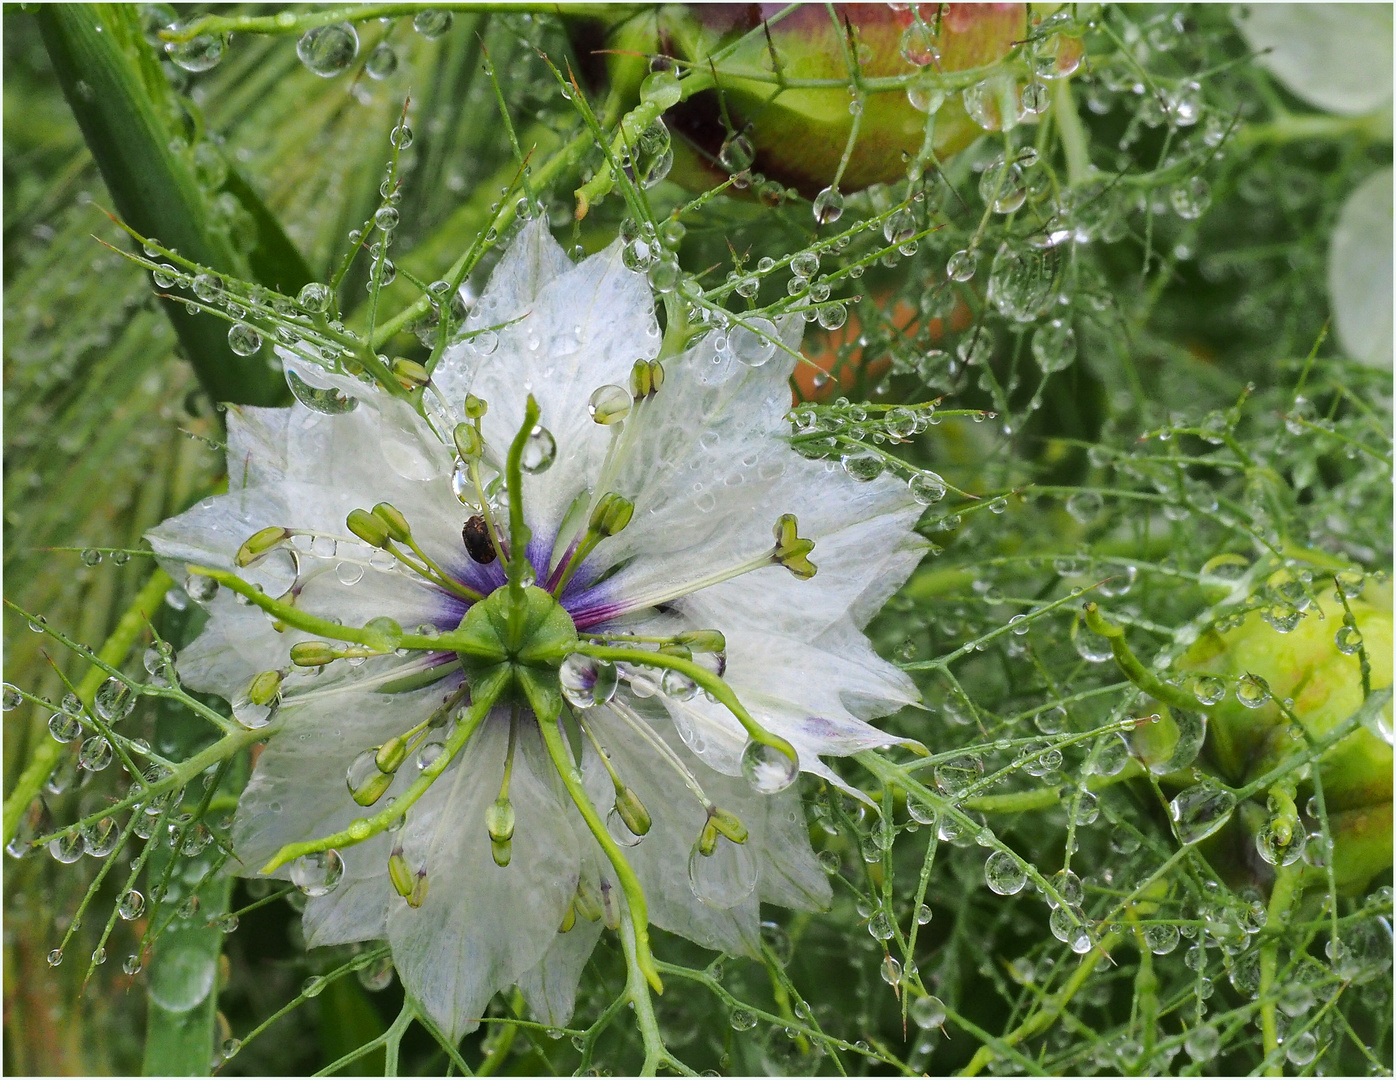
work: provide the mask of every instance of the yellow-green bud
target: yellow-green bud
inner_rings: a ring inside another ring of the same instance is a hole
[[[776,561],[785,567],[800,580],[807,580],[815,575],[817,568],[807,557],[815,545],[813,541],[799,537],[797,520],[794,515],[786,514],[780,517],[773,529],[776,545],[774,556]]]
[[[491,840],[491,854],[496,865],[502,868],[508,866],[511,860],[512,850],[512,840],[497,841]]]
[[[299,642],[290,648],[290,658],[293,664],[303,667],[316,667],[328,664],[341,656],[341,652],[328,642],[311,640]]]
[[[408,541],[411,536],[411,530],[404,515],[389,503],[381,502],[374,507],[372,512],[386,527],[388,536],[393,540],[401,543]]]
[[[417,872],[411,893],[406,897],[408,905],[415,909],[421,907],[427,895],[429,883],[424,869]]]
[[[711,816],[705,821],[701,830],[697,846],[701,855],[705,857],[711,856],[715,851],[720,834],[714,825]]]
[[[630,387],[632,398],[637,402],[650,394],[652,390],[652,380],[649,362],[642,360],[636,360],[632,368]]]
[[[685,645],[677,643],[669,643],[661,646],[658,650],[659,654],[673,656],[687,660],[691,660],[693,654],[691,649]]]
[[[680,634],[675,638],[676,642],[687,646],[693,653],[718,653],[726,651],[726,644],[724,635],[718,631],[709,629],[703,630],[688,631]]]
[[[371,546],[380,548],[385,547],[389,539],[389,535],[386,524],[382,519],[364,509],[356,508],[347,515],[346,526],[357,537]]]
[[[480,457],[483,451],[483,441],[479,433],[470,423],[460,423],[453,429],[453,440],[458,453],[463,461],[469,462]]]
[[[616,793],[615,808],[629,831],[636,836],[645,836],[651,828],[651,818],[639,797],[630,787],[626,786]]]
[[[279,671],[269,670],[260,673],[254,677],[249,685],[246,693],[249,702],[255,705],[262,706],[270,704],[274,699],[279,691],[282,680],[282,676]]]
[[[614,492],[609,492],[601,498],[591,516],[589,529],[603,537],[609,537],[621,532],[629,523],[634,513],[634,505],[632,501]]]
[[[275,548],[291,535],[285,527],[272,526],[260,530],[247,539],[238,550],[234,562],[239,567],[247,567]]]
[[[391,364],[391,371],[405,388],[410,390],[423,385],[430,381],[430,374],[424,366],[416,362],[403,357],[395,357]]]
[[[394,779],[392,775],[380,771],[373,773],[360,783],[358,787],[351,789],[351,795],[355,802],[362,806],[370,806],[377,802],[389,789]]]
[[[567,933],[574,927],[576,920],[576,914],[575,907],[570,903],[559,926],[558,933]]]
[[[396,847],[391,854],[388,863],[388,868],[390,880],[395,890],[400,896],[407,898],[412,895],[415,885],[415,879],[402,852],[401,847]]]
[[[715,806],[709,813],[708,823],[716,830],[735,843],[744,843],[748,837],[748,831],[740,819],[735,814]]]
[[[486,414],[488,407],[488,403],[472,394],[467,394],[464,405],[464,411],[467,418],[472,420],[481,418]]]
[[[493,802],[486,812],[486,826],[492,841],[497,844],[504,843],[512,838],[515,827],[515,813],[511,803],[506,797]]]
[[[602,916],[603,912],[600,897],[594,886],[583,878],[578,883],[577,889],[573,901],[573,905],[577,913],[591,922],[597,922]]]
[[[396,772],[405,759],[407,751],[406,740],[399,736],[394,736],[379,747],[375,760],[376,765],[382,773],[389,774]]]

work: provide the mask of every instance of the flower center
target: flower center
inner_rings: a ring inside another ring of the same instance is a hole
[[[530,705],[544,723],[555,718],[563,705],[557,672],[564,658],[577,645],[577,634],[571,617],[551,594],[536,586],[505,585],[470,607],[459,626],[463,649],[457,654],[470,684],[502,680],[501,688]],[[538,705],[555,703],[556,708],[540,709]]]

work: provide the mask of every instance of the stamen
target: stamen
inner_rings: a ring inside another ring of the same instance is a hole
[[[424,579],[471,602],[483,599],[482,594],[452,579],[421,551],[412,536],[410,528],[404,516],[392,504],[380,503],[371,512],[356,508],[346,517],[346,525],[354,535],[371,546],[384,550]],[[397,547],[396,543],[405,543],[424,561],[420,565],[409,558]]]
[[[579,727],[590,741],[612,781],[616,795],[613,811],[620,819],[633,841],[616,835],[616,829],[612,827],[612,835],[621,843],[632,846],[647,834],[651,826],[650,815],[637,794],[622,781],[612,763],[609,754],[596,737],[580,712],[573,715]]]
[[[571,550],[563,562],[557,569],[548,585],[548,590],[555,596],[559,596],[575,572],[601,541],[622,531],[629,523],[633,515],[634,503],[613,491],[600,498],[591,514],[587,529],[580,541]]]
[[[618,699],[610,701],[610,708],[677,773],[682,781],[707,812],[712,813],[714,805],[708,798],[696,778],[665,740],[649,725],[647,721],[628,705]]]
[[[520,714],[519,706],[515,705],[511,712],[509,738],[501,787],[496,800],[486,811],[486,822],[491,841],[492,856],[496,864],[501,867],[507,866],[511,858],[511,842],[515,827],[515,813],[508,795],[518,737]]]

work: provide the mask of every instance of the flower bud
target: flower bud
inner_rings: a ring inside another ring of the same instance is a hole
[[[357,787],[351,789],[351,796],[358,805],[365,806],[370,806],[377,802],[390,788],[394,779],[393,774],[375,771],[359,783]]]
[[[600,895],[593,884],[583,878],[578,881],[576,893],[573,900],[573,906],[578,914],[591,922],[596,922],[602,918],[603,912]]]
[[[404,515],[389,503],[381,502],[374,506],[372,513],[382,522],[386,528],[388,536],[393,540],[400,543],[407,542],[412,534]]]
[[[472,394],[467,394],[464,404],[464,410],[466,418],[472,420],[481,418],[486,414],[488,407],[488,403]]]
[[[609,492],[601,498],[591,516],[588,528],[602,537],[610,537],[622,531],[631,520],[634,510],[634,505],[632,501],[614,492]]]
[[[683,632],[675,638],[676,643],[686,645],[693,653],[720,653],[726,651],[726,643],[724,635],[716,630],[707,629]]]
[[[800,580],[807,580],[815,575],[817,568],[807,557],[815,546],[814,541],[798,537],[798,522],[794,515],[786,514],[779,518],[773,530],[776,543],[774,555],[775,561],[784,566]]]
[[[312,640],[299,642],[290,648],[290,658],[293,664],[302,667],[316,667],[328,664],[342,656],[341,652],[328,642]]]
[[[576,922],[576,911],[574,905],[570,904],[567,909],[559,926],[558,933],[567,933],[573,928]]]
[[[1390,587],[1368,586],[1363,599],[1349,598],[1353,621],[1347,625],[1342,604],[1333,596],[1332,582],[1315,579],[1314,590],[1318,595],[1294,628],[1285,634],[1268,625],[1261,611],[1252,611],[1238,627],[1224,632],[1209,630],[1186,653],[1178,666],[1196,676],[1217,678],[1228,688],[1224,697],[1211,707],[1205,759],[1228,783],[1240,786],[1272,769],[1304,748],[1306,736],[1321,737],[1352,715],[1364,701],[1358,641],[1370,664],[1370,688],[1377,691],[1392,684],[1393,623]],[[1370,877],[1391,867],[1391,805],[1393,788],[1392,705],[1390,701],[1370,728],[1359,728],[1326,750],[1317,764],[1334,843],[1333,860],[1351,887],[1361,889]],[[1292,711],[1304,731],[1293,730],[1278,703],[1292,699]],[[1306,802],[1308,785],[1300,786],[1299,804]],[[1372,828],[1386,832],[1373,841]]]
[[[630,832],[636,836],[644,836],[649,832],[651,825],[650,815],[634,790],[627,786],[618,791],[615,800],[615,809]]]
[[[483,441],[473,425],[466,423],[460,423],[453,429],[453,440],[458,453],[463,461],[469,462],[480,457],[483,450]]]
[[[410,869],[400,846],[391,852],[388,864],[389,878],[395,890],[400,896],[407,898],[412,895],[416,883],[415,877]]]
[[[497,844],[507,842],[512,838],[515,827],[515,813],[511,803],[506,797],[493,802],[486,812],[486,826],[492,841]]]
[[[395,773],[399,769],[407,754],[407,742],[400,736],[394,736],[379,747],[375,759],[376,766],[382,773],[389,774]]]
[[[260,530],[247,539],[240,547],[235,557],[235,566],[246,567],[252,564],[268,553],[290,536],[289,530],[279,526],[272,526]]]
[[[246,694],[248,701],[254,705],[263,706],[270,704],[278,694],[282,680],[281,671],[269,670],[260,673],[254,677],[247,689]]]
[[[735,814],[718,807],[713,807],[709,812],[708,825],[735,843],[744,843],[748,837],[748,831],[740,819]]]
[[[424,366],[416,362],[403,357],[396,357],[391,364],[391,371],[405,389],[411,390],[424,385],[430,381],[430,374]]]
[[[719,89],[701,90],[669,108],[663,118],[673,134],[674,165],[668,177],[695,191],[704,191],[749,168],[812,199],[835,180],[860,106],[857,144],[839,182],[844,192],[905,178],[907,160],[921,152],[930,112],[934,112],[933,160],[942,163],[977,139],[984,129],[969,116],[958,88],[943,86],[946,76],[1006,60],[1029,35],[1029,4],[958,4],[938,5],[808,4],[785,10],[779,5],[670,5],[660,9],[649,41],[638,41],[633,22],[619,25],[606,41],[610,79],[639,97],[639,81],[646,73],[628,60],[637,52],[666,53],[703,71],[715,70]],[[863,80],[916,76],[922,80],[866,92],[851,108],[848,88],[856,75]],[[777,88],[776,80],[828,80],[828,85]],[[1064,48],[1072,52],[1071,71],[1079,61],[1080,43],[1072,38]],[[849,55],[857,55],[857,72],[849,71]]]
[[[371,546],[381,548],[385,547],[389,540],[389,535],[386,523],[380,518],[366,510],[356,508],[346,517],[346,526],[355,536]]]

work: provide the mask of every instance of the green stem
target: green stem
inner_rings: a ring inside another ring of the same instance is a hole
[[[627,903],[627,909],[622,916],[622,938],[629,972],[628,983],[638,1013],[649,1005],[647,986],[662,994],[663,986],[654,963],[649,943],[647,903],[638,879],[585,791],[581,775],[570,755],[556,723],[540,721],[539,728],[549,754],[569,795],[615,871]],[[639,996],[645,999],[645,1006],[638,1001]]]
[[[1278,963],[1280,936],[1274,933],[1261,947],[1259,992],[1261,1029],[1267,1064],[1265,1076],[1283,1076],[1283,1066],[1276,1053],[1279,1043],[1274,987]],[[1278,868],[1272,891],[1267,916],[1267,926],[1278,929],[1300,892],[1301,865],[1295,864]]]
[[[114,668],[121,664],[151,617],[157,612],[165,593],[174,582],[164,570],[157,568],[123,615],[97,654],[100,659]],[[46,737],[34,750],[30,759],[5,802],[3,814],[4,841],[7,845],[16,835],[26,811],[63,755],[66,747]],[[96,692],[108,675],[101,668],[95,667],[88,672],[79,685],[77,693],[84,706],[90,711]]]
[[[1196,697],[1159,679],[1134,656],[1126,641],[1124,628],[1106,620],[1094,602],[1086,604],[1084,609],[1086,628],[1108,640],[1117,664],[1126,678],[1138,688],[1157,700],[1174,708],[1207,714],[1208,710]]]

